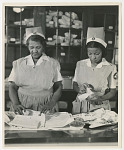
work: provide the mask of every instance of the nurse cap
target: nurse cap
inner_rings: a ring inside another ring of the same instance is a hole
[[[92,41],[97,42],[101,44],[106,48],[107,44],[105,41],[105,36],[104,27],[88,27],[87,34],[87,39],[86,44],[87,44]]]
[[[26,28],[26,40],[25,38],[26,42],[30,36],[34,35],[38,35],[45,39],[45,37],[42,30],[42,27],[35,27],[31,28]]]

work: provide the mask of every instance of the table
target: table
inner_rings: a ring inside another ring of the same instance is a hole
[[[5,145],[10,144],[32,144],[53,144],[57,143],[59,144],[66,143],[64,144],[74,143],[81,143],[79,144],[88,143],[95,143],[96,145],[99,143],[103,143],[106,145],[105,143],[109,143],[109,145],[118,145],[118,129],[117,125],[112,126],[102,127],[101,127],[93,129],[84,128],[83,130],[77,130],[73,131],[65,130],[56,131],[52,130],[15,130],[6,130],[5,128]]]

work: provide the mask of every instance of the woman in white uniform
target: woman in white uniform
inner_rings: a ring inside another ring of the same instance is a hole
[[[35,27],[33,28],[27,28],[26,31],[26,44],[29,50],[30,54],[30,55],[19,59],[13,62],[13,67],[10,75],[9,78],[10,85],[9,86],[9,94],[12,104],[11,110],[20,114],[24,114],[22,110],[29,109],[30,109],[43,112],[54,112],[58,111],[58,107],[57,103],[61,95],[62,85],[62,77],[60,73],[60,66],[58,62],[54,59],[47,56],[46,57],[45,50],[45,38],[40,27]]]
[[[74,90],[78,93],[78,95],[86,93],[87,88],[90,88],[93,93],[88,97],[80,102],[78,98],[73,102],[73,111],[74,115],[76,113],[92,111],[99,108],[112,109],[110,108],[109,99],[110,99],[115,96],[116,92],[116,80],[114,76],[117,72],[116,67],[114,64],[110,63],[104,58],[105,56],[105,49],[107,45],[104,40],[104,30],[101,26],[100,28],[88,28],[87,37],[87,43],[86,47],[87,49],[87,53],[89,58],[84,60],[78,61],[77,64],[73,81],[73,86]],[[109,92],[106,93],[107,89]]]

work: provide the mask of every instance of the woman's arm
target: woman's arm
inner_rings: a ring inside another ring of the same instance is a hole
[[[75,92],[79,93],[80,90],[77,82],[74,81],[73,84],[73,88]]]
[[[74,91],[75,91],[80,94],[82,94],[86,93],[87,87],[89,86],[88,83],[83,83],[85,84],[80,85],[80,87],[79,87],[77,82],[74,81],[73,83],[73,87]]]
[[[116,89],[110,89],[110,91],[106,94],[102,96],[98,96],[97,93],[92,95],[87,98],[87,102],[88,101],[91,103],[96,103],[100,105],[101,103],[102,105],[102,101],[107,100],[109,100],[114,97],[116,93]]]
[[[117,91],[115,90],[117,89],[110,89],[110,91],[106,94],[102,96],[100,96],[100,99],[103,100],[109,100],[114,97]]]
[[[17,113],[22,114],[24,113],[21,111],[26,109],[21,105],[19,101],[17,92],[18,90],[18,86],[13,82],[8,82],[10,83],[9,86],[9,95],[10,99],[12,102],[13,107],[15,112],[19,112]]]
[[[20,104],[18,98],[17,89],[18,91],[18,86],[13,82],[9,82],[9,96],[11,100],[13,105]]]
[[[54,91],[53,95],[52,100],[53,101],[57,102],[61,96],[62,92],[62,81],[57,81],[59,82],[55,82],[53,88],[54,86]]]
[[[44,106],[42,110],[41,111],[42,113],[52,110],[52,109],[56,104],[56,103],[59,99],[61,97],[62,91],[62,81],[57,81],[59,82],[55,82],[53,86],[54,91],[53,94],[51,101],[50,101],[45,105]]]

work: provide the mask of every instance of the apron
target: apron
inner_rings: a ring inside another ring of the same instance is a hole
[[[45,60],[39,65],[34,68],[31,66],[26,65],[26,60],[21,61],[17,61],[15,68],[16,77],[15,82],[17,86],[19,86],[18,92],[18,96],[19,100],[24,107],[28,109],[32,109],[33,110],[38,111],[42,110],[42,107],[46,104],[52,99],[53,91],[53,79],[55,75],[56,71],[55,72],[56,64],[56,63],[50,59],[50,61],[47,61]],[[52,112],[54,112],[58,111],[58,104],[56,104],[54,108],[53,107]]]
[[[105,92],[105,91],[108,87],[108,80],[109,76],[111,73],[113,69],[113,66],[109,65],[102,66],[101,68],[97,68],[93,69],[92,67],[88,67],[86,63],[84,62],[79,62],[76,69],[77,69],[77,82],[79,86],[83,84],[83,83],[87,83],[92,85],[93,86],[95,91],[98,92],[106,93]],[[102,101],[102,103],[101,105],[91,104],[85,100],[84,99],[81,103],[77,98],[75,99],[77,100],[73,101],[73,107],[72,112],[73,114],[77,114],[79,113],[92,111],[96,109],[102,108],[110,110],[111,109],[110,105],[109,100]]]

